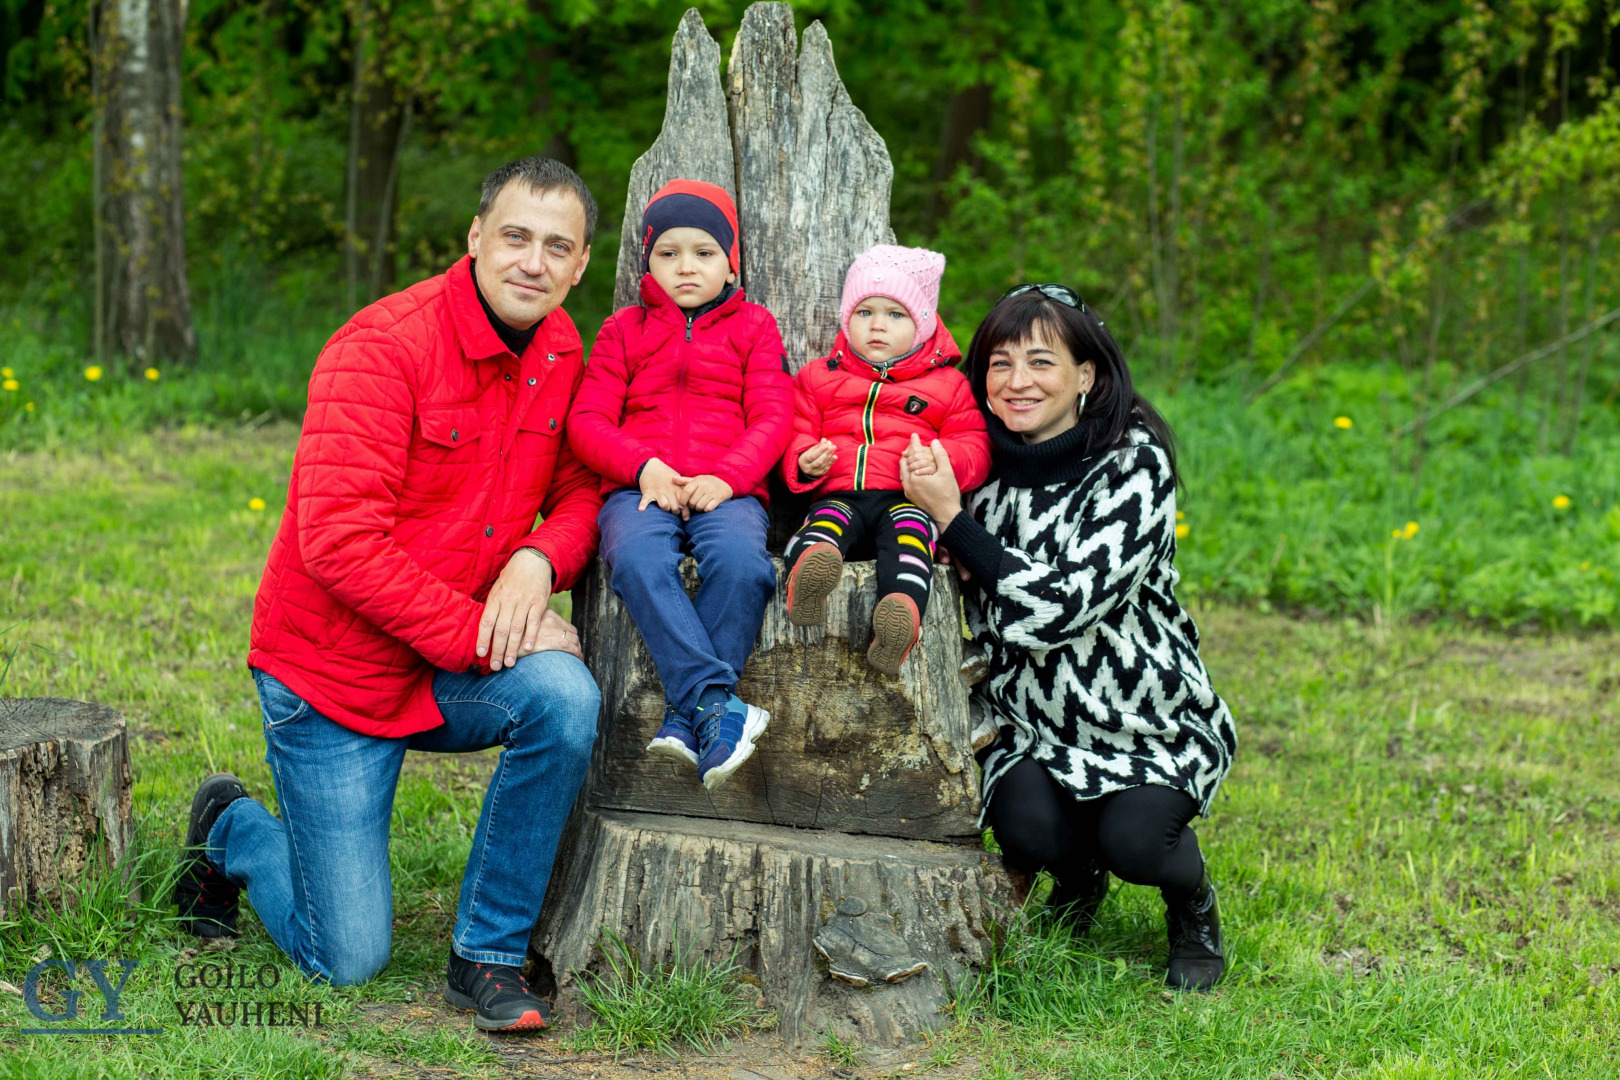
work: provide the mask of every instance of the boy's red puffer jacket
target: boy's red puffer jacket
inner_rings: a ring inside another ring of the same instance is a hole
[[[899,462],[915,432],[925,446],[937,438],[945,445],[960,487],[964,492],[983,484],[990,470],[990,447],[986,427],[967,378],[952,365],[961,355],[947,328],[941,322],[928,346],[892,367],[883,376],[850,350],[845,333],[839,333],[830,356],[806,364],[795,378],[795,431],[782,460],[782,475],[792,491],[901,490]],[[833,441],[837,457],[828,473],[807,483],[801,480],[797,458],[824,437]]]
[[[521,359],[511,354],[494,331],[477,297],[470,260],[464,256],[446,272],[361,309],[324,347],[314,367],[285,506],[255,601],[248,663],[277,678],[329,719],[366,734],[399,738],[444,722],[431,690],[435,670],[488,669],[474,653],[484,599],[517,549],[532,545],[550,557],[557,591],[568,590],[595,552],[600,481],[567,448],[563,421],[583,368],[580,336],[562,308],[548,314]]]
[[[603,477],[602,492],[637,486],[637,471],[654,456],[684,476],[713,475],[726,482],[737,496],[752,495],[766,502],[766,481],[792,432],[793,392],[777,323],[767,308],[747,301],[740,289],[713,309],[691,319],[648,273],[641,281],[642,305],[623,308],[608,318],[598,336],[569,417],[570,443],[576,455]]]

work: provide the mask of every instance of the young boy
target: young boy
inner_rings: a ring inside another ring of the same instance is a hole
[[[712,791],[748,759],[769,721],[768,711],[740,700],[734,692],[775,588],[775,570],[766,550],[766,478],[785,448],[792,426],[792,391],[777,323],[765,307],[748,302],[734,284],[739,266],[737,210],[724,190],[712,184],[676,179],[654,195],[642,215],[642,302],[612,314],[598,336],[566,426],[574,453],[602,476],[606,499],[600,514],[602,556],[611,570],[611,586],[633,616],[657,668],[667,698],[665,719],[647,750],[697,767],[699,779]],[[696,557],[701,584],[694,603],[685,592],[678,569],[687,553]]]
[[[937,438],[946,445],[964,493],[984,482],[990,467],[989,435],[967,379],[953,366],[961,354],[936,312],[945,256],[925,249],[880,244],[857,256],[848,272],[841,302],[841,329],[830,356],[803,366],[795,380],[796,429],[782,462],[783,477],[793,492],[816,492],[819,497],[786,549],[789,617],[795,625],[819,625],[824,619],[825,599],[838,585],[845,560],[861,549],[871,549],[876,559],[878,599],[873,614],[874,637],[867,654],[871,666],[892,676],[920,638],[920,621],[930,595],[936,534],[932,519],[903,495],[898,464],[905,454],[914,472],[933,471],[933,457],[923,448]]]

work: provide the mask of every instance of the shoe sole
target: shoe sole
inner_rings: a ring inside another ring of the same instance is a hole
[[[742,738],[733,752],[726,760],[709,770],[702,779],[703,787],[712,791],[725,782],[754,752],[756,740],[762,735],[768,726],[770,715],[768,711],[757,706],[749,705]]]
[[[836,547],[824,542],[810,548],[796,563],[788,584],[788,611],[790,623],[800,627],[821,626],[825,621],[827,597],[839,586],[845,562]]]
[[[914,608],[908,603],[909,599],[897,594],[891,594],[880,599],[875,608],[873,618],[874,638],[867,654],[869,665],[890,676],[897,675],[899,668],[911,651],[920,635],[920,625]]]
[[[700,757],[678,740],[670,737],[652,739],[646,747],[646,752],[652,756],[664,758],[678,764],[683,764],[695,767],[698,763]]]
[[[496,1032],[544,1030],[550,1027],[538,1009],[527,1010],[517,1019],[505,1022],[486,1018],[478,1009],[477,1004],[469,997],[446,984],[444,995],[445,1000],[454,1007],[474,1013],[473,1024],[481,1030]]]
[[[191,803],[186,847],[202,847],[206,840],[206,836],[198,837],[194,835],[197,820],[212,793],[210,787],[211,782],[223,777],[228,778],[235,782],[238,786],[242,786],[239,778],[228,772],[216,772],[207,776],[199,785]]]

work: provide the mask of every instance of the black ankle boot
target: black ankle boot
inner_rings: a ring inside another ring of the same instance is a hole
[[[1094,863],[1084,869],[1072,872],[1063,879],[1054,878],[1054,884],[1048,900],[1047,910],[1068,924],[1075,933],[1084,934],[1094,925],[1098,911],[1109,890],[1109,873],[1100,865]]]
[[[1191,891],[1163,888],[1161,892],[1166,902],[1166,918],[1169,942],[1167,984],[1175,990],[1207,991],[1220,979],[1225,968],[1217,896],[1206,870],[1198,887]]]

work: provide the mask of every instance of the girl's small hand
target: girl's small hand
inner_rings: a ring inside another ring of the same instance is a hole
[[[734,496],[734,491],[728,483],[711,474],[704,474],[693,478],[681,478],[676,481],[683,493],[684,505],[689,511],[708,512]]]
[[[638,509],[643,511],[653,502],[667,512],[681,515],[684,521],[690,515],[685,504],[681,483],[687,479],[657,458],[651,458],[641,470],[639,485],[642,495]]]
[[[907,497],[932,517],[942,533],[961,510],[961,494],[947,450],[939,440],[934,440],[928,448],[935,462],[935,471],[929,475],[921,476],[911,473],[908,456],[902,455],[900,466],[903,489]]]
[[[913,432],[910,444],[904,454],[912,476],[924,476],[931,475],[938,469],[933,456],[930,450],[922,445],[917,434]]]
[[[814,477],[825,475],[830,469],[836,459],[835,446],[829,439],[823,438],[818,443],[801,453],[798,458],[798,467],[805,474]]]

